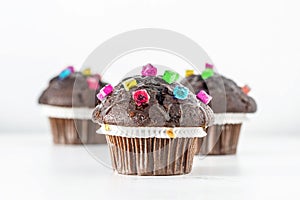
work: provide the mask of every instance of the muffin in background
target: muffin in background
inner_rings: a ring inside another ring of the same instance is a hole
[[[213,123],[213,112],[209,107],[196,98],[197,97],[177,81],[180,75],[175,72],[166,70],[163,76],[156,76],[157,69],[150,64],[143,67],[142,74],[126,78],[114,87],[110,86],[101,90],[98,96],[101,101],[95,109],[93,113],[93,121],[101,126],[98,132],[100,134],[105,134],[110,152],[113,170],[120,174],[131,175],[149,175],[154,176],[177,175],[186,174],[191,172],[195,150],[196,138],[200,138],[206,136],[204,128]]]
[[[255,100],[247,94],[250,90],[249,86],[240,87],[233,81],[213,71],[213,65],[207,64],[205,70],[200,74],[196,75],[190,73],[186,78],[181,81],[181,83],[197,94],[200,90],[204,90],[208,94],[213,97],[209,105],[212,109],[214,111],[215,119],[213,126],[208,127],[207,131],[207,135],[204,139],[197,142],[202,145],[200,150],[200,144],[198,147],[197,153],[215,155],[236,154],[239,137],[241,129],[242,123],[247,120],[247,113],[256,113],[257,107]]]
[[[38,100],[43,112],[49,119],[51,127],[51,131],[53,136],[53,142],[56,144],[86,144],[105,143],[105,137],[95,134],[95,132],[99,127],[91,121],[92,111],[98,101],[94,95],[106,84],[101,81],[101,77],[98,75],[92,75],[89,69],[87,69],[82,72],[76,72],[72,66],[69,66],[58,75],[51,79],[47,88],[42,93]]]

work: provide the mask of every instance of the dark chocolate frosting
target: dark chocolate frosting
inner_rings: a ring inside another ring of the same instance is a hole
[[[96,95],[99,91],[106,83],[99,81],[99,86],[97,90],[90,89],[87,82],[87,77],[90,77],[84,75],[80,72],[75,72],[68,77],[62,80],[59,79],[58,76],[55,77],[50,80],[49,85],[43,92],[38,100],[39,104],[43,104],[55,106],[72,107],[88,107],[93,108],[99,103]]]
[[[196,98],[194,94],[189,91],[187,98],[183,100],[177,99],[173,96],[173,91],[176,86],[184,87],[179,83],[175,82],[171,84],[166,83],[161,76],[138,76],[130,77],[123,80],[115,87],[113,92],[96,107],[93,113],[93,122],[101,124],[106,124],[123,126],[142,127],[205,127],[213,123],[213,112],[209,107]],[[145,88],[150,97],[149,102],[145,104],[138,106],[132,97],[132,93]],[[127,92],[122,84],[122,82],[130,78],[134,78],[138,84]]]
[[[201,75],[192,75],[183,79],[181,83],[187,87],[193,92],[197,93],[201,90],[205,90],[208,94],[212,96],[213,98],[209,105],[211,106],[212,110],[216,113],[223,113],[227,112],[236,113],[251,113],[256,112],[257,106],[255,100],[251,97],[244,93],[240,87],[233,81],[219,74],[215,73],[212,77],[210,77],[205,80],[202,79]]]

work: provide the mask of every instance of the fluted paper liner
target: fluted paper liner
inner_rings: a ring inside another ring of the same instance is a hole
[[[40,104],[43,113],[47,116],[49,117],[63,119],[80,119],[91,120],[92,116],[93,108],[81,107],[71,107],[55,106],[42,104],[41,106]]]
[[[196,146],[196,154],[200,153],[204,155],[221,155],[236,154],[239,137],[240,132],[242,124],[241,123],[239,124],[234,124],[214,125],[212,126],[207,129],[207,136],[204,138],[199,138]]]
[[[41,107],[43,112],[49,119],[51,127],[51,131],[53,136],[53,140],[55,144],[101,144],[105,143],[105,137],[101,135],[95,133],[99,126],[99,125],[93,123],[91,119],[93,109],[84,107],[67,107],[46,105],[42,104]]]
[[[233,124],[239,124],[244,122],[248,120],[248,115],[250,114],[244,113],[214,113],[214,123],[212,124],[216,125]]]
[[[106,135],[106,137],[111,156],[112,164],[113,169],[120,174],[129,175],[154,176],[179,175],[190,173],[192,169],[193,159],[195,151],[195,146],[196,138],[173,138],[175,139],[167,138],[132,138],[110,135]]]
[[[178,138],[198,138],[205,137],[206,133],[202,127],[129,127],[113,125],[104,124],[100,124],[101,128],[97,130],[97,134],[101,134],[119,136],[123,137],[134,138],[170,138],[170,137],[167,133],[171,130],[174,135]]]
[[[51,126],[51,130],[53,137],[53,142],[56,144],[98,144],[105,143],[105,137],[102,135],[96,134],[96,131],[99,127],[100,126],[95,124],[90,120],[69,119],[55,118],[49,117],[50,124]]]

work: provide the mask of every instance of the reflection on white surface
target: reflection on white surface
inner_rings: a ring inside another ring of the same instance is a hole
[[[117,199],[125,198],[138,199],[164,199],[168,198],[177,199],[268,199],[276,199],[285,198],[286,194],[292,197],[299,194],[297,187],[300,176],[299,146],[299,137],[289,138],[282,138],[278,137],[268,138],[254,136],[244,134],[241,139],[237,156],[213,156],[203,159],[195,158],[192,173],[184,176],[162,177],[149,177],[127,176],[114,174],[111,169],[105,167],[92,157],[83,146],[64,146],[52,144],[50,135],[42,134],[23,134],[1,134],[0,139],[0,156],[1,160],[0,171],[0,180],[1,196],[14,199],[84,199],[102,198]],[[99,153],[109,161],[108,152],[104,145],[93,148],[93,153]]]

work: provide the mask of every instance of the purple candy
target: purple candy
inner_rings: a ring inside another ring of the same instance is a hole
[[[207,105],[208,103],[209,105],[209,103],[212,99],[213,98],[209,95],[203,90],[202,90],[196,95],[198,99],[202,102]]]
[[[156,76],[157,74],[157,68],[151,65],[152,64],[148,64],[144,66],[143,65],[142,74],[144,76]]]
[[[96,95],[97,97],[101,102],[107,95],[108,95],[113,92],[113,86],[109,84],[105,86],[99,91],[100,92]]]
[[[212,64],[206,63],[205,68],[213,69],[214,67],[214,65]]]
[[[75,71],[74,67],[72,66],[68,66],[67,69],[69,69],[71,72],[72,73],[76,72]]]

